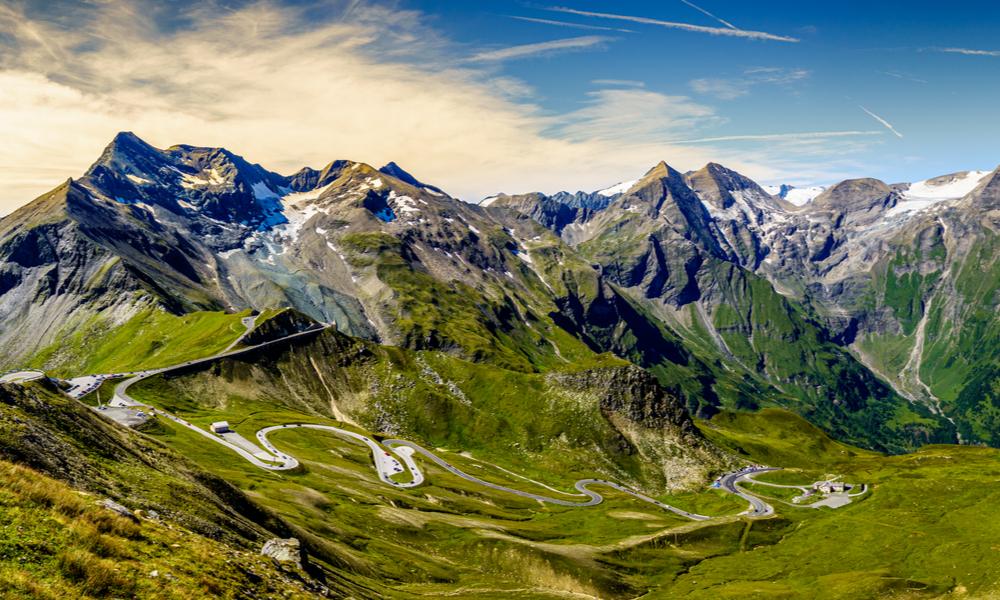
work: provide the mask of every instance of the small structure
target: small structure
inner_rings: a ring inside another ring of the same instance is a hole
[[[231,431],[229,425],[227,421],[218,421],[220,422],[215,422],[210,425],[210,430],[214,433],[218,434],[227,433]]]
[[[824,494],[837,493],[842,493],[848,488],[843,482],[825,481],[821,481],[813,483],[813,488],[814,490]]]

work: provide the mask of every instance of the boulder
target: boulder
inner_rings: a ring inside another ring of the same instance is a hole
[[[281,538],[274,538],[267,541],[264,545],[261,551],[262,555],[269,557],[280,563],[293,563],[298,567],[302,567],[302,557],[299,539],[293,538],[283,539]]]

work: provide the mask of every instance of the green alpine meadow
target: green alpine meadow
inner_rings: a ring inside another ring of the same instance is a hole
[[[21,1],[0,6],[0,599],[505,599],[964,600],[1000,598],[1000,168],[996,157],[996,6],[975,1],[943,10],[926,2],[869,4],[594,1],[555,6],[498,0],[469,3],[404,0]]]

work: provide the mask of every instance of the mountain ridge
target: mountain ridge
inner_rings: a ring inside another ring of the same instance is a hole
[[[747,393],[787,407],[797,397],[820,423],[863,445],[890,442],[891,447],[947,438],[950,425],[930,415],[895,424],[883,415],[879,433],[867,432],[854,417],[873,410],[930,411],[899,399],[851,355],[857,339],[893,329],[898,313],[845,307],[842,298],[862,298],[874,279],[858,279],[852,264],[884,253],[892,234],[922,220],[923,210],[895,214],[906,193],[870,179],[834,185],[807,207],[793,207],[738,173],[715,163],[685,174],[660,161],[639,180],[609,196],[594,193],[500,196],[484,207],[465,203],[421,182],[392,162],[381,169],[343,159],[282,177],[225,150],[179,145],[160,151],[125,132],[116,138],[79,182],[66,183],[68,213],[51,194],[0,222],[0,258],[17,267],[4,267],[5,287],[23,300],[0,312],[0,319],[40,323],[45,335],[19,339],[13,327],[0,328],[0,336],[24,340],[24,357],[60,335],[113,327],[151,306],[174,312],[291,306],[318,321],[335,322],[345,333],[417,349],[438,349],[524,371],[543,370],[574,355],[613,351],[657,372],[662,385],[678,385],[692,411],[706,413],[743,403]],[[72,274],[57,262],[29,266],[10,259],[25,253],[23,225],[47,217],[77,232],[88,252],[105,253],[110,285],[95,287],[92,273],[51,289],[79,290],[73,302],[53,302],[58,293],[39,294],[35,282],[44,273]],[[856,392],[838,388],[834,402],[809,388],[828,377],[823,360],[862,383]],[[632,338],[633,329],[652,332],[670,352],[655,351]],[[782,340],[798,339],[802,356],[781,362]],[[602,314],[632,315],[625,330],[612,331]],[[117,306],[110,322],[105,311],[77,312],[85,306]],[[890,374],[879,374],[912,398]]]

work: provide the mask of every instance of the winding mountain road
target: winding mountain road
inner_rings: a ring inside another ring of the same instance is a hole
[[[334,426],[306,423],[289,423],[265,427],[256,432],[256,439],[264,451],[251,452],[253,444],[244,439],[242,445],[231,442],[223,437],[167,412],[136,400],[128,394],[129,388],[144,379],[243,354],[319,332],[334,325],[324,325],[249,347],[233,349],[254,327],[256,319],[249,317],[242,320],[248,331],[219,354],[167,367],[127,373],[132,376],[119,383],[109,404],[113,406],[138,408],[163,417],[227,448],[259,468],[274,471],[289,471],[301,465],[297,458],[280,450],[269,441],[268,436],[276,431],[300,428],[325,431],[365,444],[371,451],[376,472],[383,483],[399,488],[411,488],[421,485],[426,480],[423,472],[414,460],[414,455],[419,454],[456,476],[472,483],[498,491],[555,505],[573,507],[595,506],[603,502],[605,497],[591,488],[601,486],[616,490],[688,519],[696,521],[707,521],[713,517],[685,511],[615,482],[598,479],[582,479],[575,482],[576,494],[558,492],[565,495],[582,497],[577,501],[528,492],[487,481],[466,473],[432,452],[413,442],[399,439],[385,439],[382,446],[368,436]],[[736,482],[750,474],[774,469],[744,469],[721,477],[721,488],[745,499],[750,503],[750,508],[742,514],[752,517],[765,517],[774,514],[774,507],[736,487]],[[114,375],[91,375],[81,390]],[[408,471],[408,478],[401,482],[393,478]],[[73,394],[71,389],[70,395],[77,398],[85,394]]]

